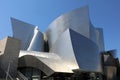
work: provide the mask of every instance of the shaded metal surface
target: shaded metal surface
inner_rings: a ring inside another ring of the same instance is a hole
[[[28,51],[20,51],[20,55],[19,58],[20,56],[19,61],[19,67],[33,67],[39,69],[44,72],[47,76],[49,76],[57,72],[66,73],[73,73],[69,66],[73,65],[68,63],[67,62],[62,60],[59,56],[53,53],[46,53],[42,52]]]
[[[19,20],[12,18],[11,19],[13,31],[13,37],[18,39],[21,40],[22,43],[21,48],[23,50],[38,51],[43,51],[44,43],[43,35],[42,32],[39,31],[37,27],[37,26],[32,25]]]
[[[95,32],[96,31],[97,44],[101,52],[103,52],[105,50],[104,47],[104,40],[103,33],[103,29],[101,28],[96,28]]]
[[[71,67],[72,70],[76,69],[80,69],[81,71],[85,71],[92,72],[90,71],[98,72],[102,72],[101,68],[101,64],[100,53],[97,45],[91,40],[76,32],[71,29],[67,29],[57,40],[54,44],[50,51],[51,52],[53,52],[57,54],[62,58],[64,58],[62,59],[69,62],[74,65],[72,66]]]
[[[97,72],[102,72],[102,68],[100,67],[102,66],[101,63],[101,57],[99,49],[96,43],[95,43],[91,40],[80,34],[72,30],[70,30],[71,40],[73,48],[73,49],[75,56],[76,59],[81,71]]]

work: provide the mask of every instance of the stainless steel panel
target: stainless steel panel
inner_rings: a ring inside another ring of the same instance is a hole
[[[80,34],[72,30],[70,30],[71,38],[71,40],[74,52],[76,59],[81,71],[97,72],[102,72],[101,63],[101,55],[98,47],[96,43],[95,43],[91,40]]]
[[[54,44],[52,48],[51,47],[50,52],[53,52],[57,54],[62,58],[63,58],[63,60],[67,61],[72,64],[74,65],[72,66],[71,67],[72,70],[76,69],[80,69],[82,71],[87,71],[102,72],[101,67],[101,61],[99,49],[97,45],[98,44],[96,44],[91,40],[76,32],[71,29],[67,29],[57,40]]]
[[[103,29],[101,28],[96,28],[96,34],[97,40],[97,44],[101,52],[103,52],[105,50],[104,47],[104,40],[103,33]]]
[[[52,48],[51,47],[50,52],[52,52],[58,54],[64,61],[68,61],[67,62],[72,64],[73,65],[69,67],[72,69],[78,69],[79,67],[77,63],[73,49],[72,42],[71,43],[71,38],[69,29],[67,29],[57,40],[54,44]]]
[[[89,32],[90,34],[89,29],[90,25],[88,24],[90,23],[89,18],[88,6],[84,6],[86,7],[79,8],[72,11],[68,13],[64,14],[53,21],[49,26],[46,33],[47,35],[50,48],[52,47],[52,44],[53,46],[55,42],[60,35],[68,28],[70,28],[74,30],[82,35],[87,36],[85,37],[90,38],[90,36]]]
[[[102,30],[97,28],[97,30],[91,23],[89,17],[88,6],[84,6],[86,7],[79,8],[74,10],[69,13],[63,14],[63,15],[59,17],[50,24],[45,35],[47,35],[45,39],[46,41],[48,40],[49,47],[50,49],[50,53],[45,53],[35,52],[38,51],[43,51],[44,44],[44,40],[43,33],[39,31],[37,27],[33,25],[11,18],[13,29],[13,37],[14,37],[21,40],[22,42],[22,47],[20,47],[24,50],[29,50],[27,51],[21,51],[20,54],[20,65],[24,67],[25,66],[29,66],[37,68],[41,70],[47,74],[48,75],[50,75],[54,73],[55,72],[63,72],[72,73],[72,70],[81,69],[79,70],[84,71],[91,72],[89,71],[98,72],[102,72],[101,66],[101,62],[100,51],[102,51],[104,50],[104,46],[103,39]]]
[[[55,73],[55,72],[68,73],[73,73],[69,66],[67,65],[71,65],[73,64],[68,64],[67,62],[62,60],[59,56],[54,53],[48,53],[50,54],[42,52],[28,51],[20,51],[20,54],[19,59],[20,57],[19,62],[19,67],[34,67],[41,70],[42,71],[48,76],[49,76]]]
[[[34,35],[31,41],[27,50],[30,51],[43,51],[44,49],[44,45],[43,34],[39,31],[37,27],[34,29]]]
[[[100,49],[100,51],[104,51],[104,45],[103,34],[102,29],[98,28],[95,28],[92,24],[89,18],[89,13],[88,6],[84,6],[86,7],[79,8],[72,11],[68,13],[64,14],[60,16],[56,19],[49,25],[46,33],[48,38],[48,42],[50,47],[51,48],[59,37],[66,29],[70,28],[75,31],[86,37],[90,39],[98,45]]]
[[[97,43],[97,38],[96,33],[96,29],[90,22],[90,38],[93,42]]]
[[[13,37],[18,39],[21,40],[22,43],[21,48],[23,50],[30,50],[39,51],[43,51],[43,50],[44,44],[43,46],[44,42],[43,44],[44,41],[42,32],[39,31],[37,27],[37,26],[32,25],[19,20],[12,18],[11,19],[13,31]]]

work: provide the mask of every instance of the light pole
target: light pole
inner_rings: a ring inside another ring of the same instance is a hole
[[[11,60],[8,65],[7,71],[6,74],[6,80],[7,80],[8,76],[9,76],[9,72],[11,63]]]

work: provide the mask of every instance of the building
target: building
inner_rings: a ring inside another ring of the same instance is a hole
[[[45,32],[40,31],[37,26],[18,20],[14,18],[11,18],[12,27],[13,31],[13,37],[11,38],[9,37],[2,41],[1,41],[0,45],[1,44],[7,45],[3,47],[3,45],[0,46],[1,56],[5,55],[5,58],[3,57],[0,63],[1,64],[1,71],[2,69],[5,73],[6,78],[16,78],[22,80],[52,80],[80,80],[78,79],[87,80],[89,79],[94,80],[100,80],[104,79],[103,76],[106,69],[105,69],[104,65],[105,61],[102,60],[106,58],[101,55],[104,51],[105,53],[104,47],[103,32],[101,28],[97,28],[93,26],[89,18],[89,13],[88,6],[84,6],[84,7],[79,8],[67,13],[60,16],[51,23],[48,27],[47,31]],[[15,55],[11,55],[16,58],[14,58],[10,60],[6,58],[10,57],[9,54],[12,50],[12,54],[17,54]],[[8,45],[5,44],[6,39],[11,39],[10,42],[12,39],[12,42],[8,43]],[[1,48],[5,48],[7,47],[11,49],[4,49],[4,50]],[[7,64],[3,64],[5,60]],[[4,70],[2,67],[4,66],[6,66]],[[116,71],[116,68],[114,68],[114,71]],[[21,42],[21,47],[20,44],[20,40]],[[12,60],[12,62],[8,62],[11,61]]]

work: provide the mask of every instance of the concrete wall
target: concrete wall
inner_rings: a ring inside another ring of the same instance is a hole
[[[0,68],[4,70],[6,73],[8,70],[9,67],[9,72],[12,77],[15,77],[16,75],[18,62],[18,58],[20,49],[20,41],[16,39],[9,37],[8,37],[4,38],[4,39],[0,41],[0,51],[1,51],[0,55],[1,53],[0,58]]]

